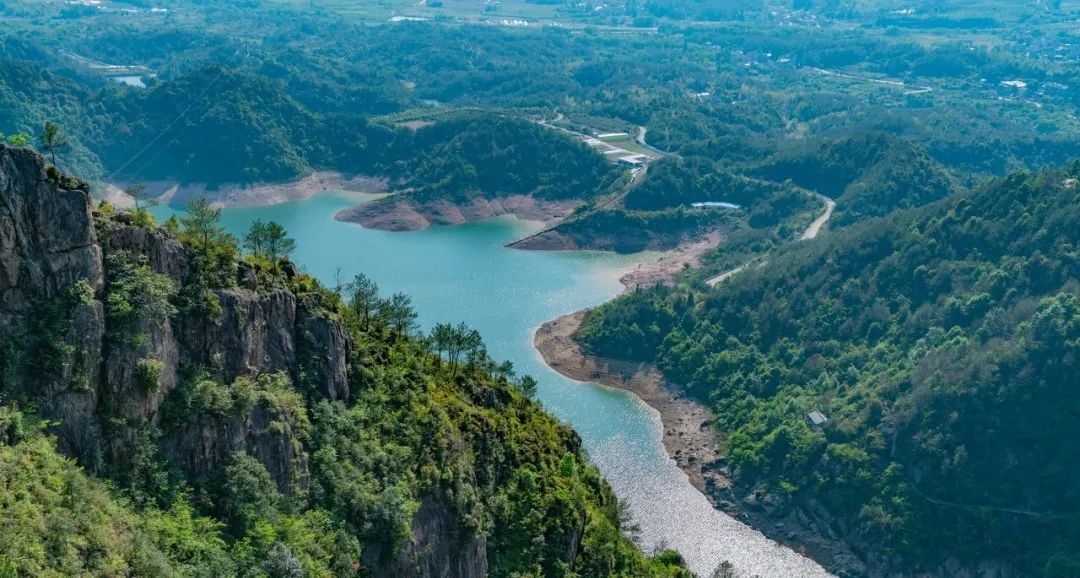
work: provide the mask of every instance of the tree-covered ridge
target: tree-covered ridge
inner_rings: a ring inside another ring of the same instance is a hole
[[[311,11],[294,3],[179,2],[166,14],[81,9],[72,14],[27,0],[8,0],[1,9],[9,18],[0,42],[0,61],[37,68],[3,82],[0,131],[35,132],[44,120],[53,119],[80,144],[62,164],[90,177],[111,173],[129,158],[96,159],[86,151],[117,147],[137,151],[166,128],[131,135],[113,130],[115,112],[125,112],[124,122],[139,125],[132,111],[148,92],[170,82],[187,89],[192,116],[177,125],[205,137],[203,114],[226,119],[225,111],[244,113],[242,103],[217,103],[215,95],[232,98],[236,90],[207,89],[206,62],[220,63],[245,75],[277,83],[291,101],[324,120],[326,129],[253,123],[258,112],[234,115],[240,133],[256,128],[264,133],[251,140],[275,154],[264,167],[226,166],[230,179],[296,166],[296,155],[315,167],[335,166],[341,158],[318,151],[340,123],[347,125],[334,149],[360,167],[354,147],[365,133],[361,121],[371,116],[466,107],[509,110],[520,115],[561,112],[571,121],[625,131],[625,125],[648,126],[650,143],[665,150],[735,163],[756,160],[794,144],[882,130],[921,143],[931,157],[956,171],[980,176],[1061,163],[1070,156],[1076,140],[1077,69],[1074,62],[1075,33],[1062,24],[1067,13],[1044,6],[928,6],[921,9],[934,14],[975,11],[1026,24],[1013,30],[920,29],[927,42],[913,42],[903,23],[918,17],[898,17],[877,2],[838,11],[827,2],[755,12],[756,18],[700,27],[683,22],[684,10],[668,11],[655,34],[624,34],[630,30],[515,29],[462,25],[450,18],[376,26],[326,5]],[[158,72],[147,90],[123,88],[65,54],[69,52],[108,63],[144,65]],[[186,161],[181,151],[160,151],[160,139],[135,168],[157,155]],[[251,85],[252,94],[272,108],[282,99]],[[1019,79],[1028,83],[1028,91],[1010,90],[999,83]],[[984,34],[999,40],[993,49],[975,50]],[[208,180],[196,174],[182,174],[180,180]],[[609,2],[602,18],[616,18]],[[148,175],[126,174],[129,179],[150,179]],[[852,30],[849,17],[863,24]],[[778,18],[793,25],[777,27]]]
[[[565,135],[523,120],[476,112],[454,115],[415,130],[370,122],[357,114],[316,113],[293,98],[284,82],[267,76],[219,66],[208,66],[149,89],[117,100],[111,121],[116,132],[132,137],[102,143],[109,166],[129,163],[119,174],[138,174],[146,178],[201,179],[212,183],[278,181],[298,177],[316,168],[371,173],[390,177],[428,197],[478,192],[495,195],[533,193],[546,198],[586,197],[613,181],[615,171],[601,157]],[[147,155],[141,150],[160,134],[165,135]],[[199,113],[190,114],[192,99],[198,95]],[[161,130],[179,117],[180,121],[166,131]]]
[[[519,119],[486,115],[467,115],[436,123],[417,130],[395,173],[416,189],[412,195],[419,199],[451,198],[478,193],[488,196],[531,194],[544,199],[587,199],[607,191],[617,181],[619,172],[599,154],[559,131]]]
[[[1010,563],[1020,574],[1074,575],[1080,566],[1076,511],[1080,505],[1075,382],[1080,345],[1080,229],[1080,162],[1063,170],[1016,174],[916,211],[865,222],[772,256],[767,266],[747,271],[709,291],[661,287],[636,292],[594,310],[578,337],[596,354],[656,361],[668,377],[711,402],[720,428],[728,434],[726,450],[740,484],[761,487],[792,502],[820,504],[847,528],[845,539],[863,545],[880,565],[932,571],[949,556],[973,565],[986,560]],[[816,409],[828,417],[826,425],[813,426],[806,415]]]
[[[559,233],[574,238],[580,247],[633,251],[645,249],[668,249],[712,231],[722,230],[725,240],[703,256],[701,274],[706,277],[729,270],[799,237],[812,220],[826,210],[821,195],[838,198],[838,213],[828,222],[831,227],[843,226],[900,209],[924,205],[957,191],[953,177],[916,144],[897,137],[878,133],[792,145],[762,160],[729,163],[698,156],[666,156],[651,163],[643,180],[627,186],[625,194],[612,203],[582,204],[575,217],[556,228]]]
[[[790,180],[798,185],[836,199],[838,203],[836,222],[841,225],[850,224],[865,218],[884,216],[895,210],[916,207],[943,198],[957,190],[948,172],[928,155],[917,143],[883,133],[868,133],[843,138],[798,144],[781,150],[750,168],[748,172],[769,180],[781,182]]]
[[[776,183],[735,174],[702,157],[681,158],[668,157],[652,162],[642,182],[625,185],[626,193],[610,202],[600,199],[580,205],[573,216],[555,228],[555,233],[574,240],[578,247],[629,252],[648,250],[666,250],[701,239],[709,233],[724,235],[718,247],[704,255],[711,266],[733,259],[741,259],[791,240],[822,210],[823,204],[817,196],[788,182]],[[744,241],[748,236],[760,241],[756,246]]]
[[[166,83],[116,99],[109,103],[112,110],[111,131],[124,136],[99,143],[108,165],[124,174],[141,174],[143,179],[196,178],[209,183],[274,181],[292,178],[311,170],[311,164],[321,164],[326,120],[310,112],[289,96],[279,82],[265,77],[236,71],[220,66],[205,66]],[[141,152],[153,139],[159,139],[151,151]]]
[[[309,95],[296,92],[295,79],[219,65],[204,65],[138,92],[113,86],[94,89],[25,61],[0,59],[0,102],[9,104],[0,115],[0,127],[39,126],[47,120],[56,118],[65,134],[72,135],[73,148],[60,162],[90,176],[114,179],[171,180],[216,184],[286,181],[320,168],[385,176],[432,195],[483,192],[493,194],[535,194],[545,198],[588,197],[614,182],[617,173],[602,157],[570,137],[519,118],[477,112],[443,115],[442,121],[413,130],[387,123],[371,123],[366,115],[339,111]]]
[[[423,571],[468,576],[689,576],[676,553],[650,560],[620,533],[627,523],[611,490],[585,456],[578,436],[531,400],[537,382],[488,357],[480,335],[464,326],[441,325],[429,335],[419,332],[407,295],[382,296],[363,274],[330,290],[287,261],[293,242],[273,223],[257,223],[245,238],[248,254],[220,227],[220,211],[203,201],[190,204],[186,215],[158,227],[146,209],[117,214],[105,203],[90,212],[85,184],[58,173],[30,151],[0,147],[5,212],[0,217],[0,263],[22,262],[18,275],[0,278],[0,400],[0,510],[4,510],[0,570],[32,575],[383,576]],[[76,458],[80,467],[59,457],[42,426],[62,452]],[[75,243],[73,251],[51,252],[57,243]]]
[[[814,209],[819,203],[814,196],[783,178],[767,181],[744,176],[702,157],[679,158],[667,157],[650,166],[648,174],[639,186],[633,187],[626,196],[624,203],[628,209],[653,210],[681,206],[688,207],[696,203],[730,203],[746,210],[749,225],[754,228],[765,228],[773,226],[799,213]]]

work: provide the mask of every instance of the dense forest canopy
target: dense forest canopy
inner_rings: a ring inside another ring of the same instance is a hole
[[[1066,46],[1080,44],[1047,21],[1043,37],[1012,33],[994,48],[971,50],[979,32],[933,28],[929,45],[875,29],[879,11],[839,10],[834,6],[740,8],[720,25],[698,25],[697,15],[667,13],[656,30],[620,35],[597,29],[550,26],[517,30],[473,23],[467,17],[370,25],[370,13],[342,16],[333,9],[296,10],[287,3],[174,5],[166,15],[140,11],[123,20],[106,10],[50,20],[50,11],[11,0],[3,9],[21,22],[0,35],[0,132],[36,135],[46,120],[54,121],[69,138],[58,164],[91,180],[235,184],[291,181],[318,169],[385,177],[396,190],[414,189],[417,200],[532,193],[542,198],[586,200],[622,192],[617,170],[564,133],[534,125],[538,119],[584,134],[635,132],[646,126],[648,143],[682,158],[660,161],[607,212],[576,221],[569,233],[589,240],[611,232],[621,250],[666,246],[718,229],[735,242],[704,260],[709,272],[797,236],[818,203],[801,188],[839,200],[834,227],[928,202],[1017,167],[1036,168],[1069,160],[1080,131],[1074,115],[1077,80]],[[95,63],[138,65],[146,88],[124,86],[101,74]],[[687,203],[727,200],[743,206],[741,218],[690,211]],[[650,19],[663,4],[612,6],[608,7]],[[863,28],[844,28],[837,18],[866,18]],[[1028,83],[1023,91],[1000,84],[1018,79]],[[641,239],[625,241],[637,229]]]
[[[1080,356],[1080,239],[1075,225],[1080,217],[1080,163],[1063,170],[1016,174],[918,210],[869,221],[773,255],[767,265],[744,273],[710,291],[661,287],[631,293],[593,311],[578,338],[596,354],[657,362],[665,374],[712,404],[721,429],[729,433],[727,450],[739,480],[794,498],[811,495],[852,529],[851,536],[884,544],[909,568],[931,569],[946,558],[981,559],[992,543],[996,557],[1030,573],[1068,576],[1078,569],[1076,465],[1076,363]],[[823,411],[829,423],[817,428],[806,419],[810,411]]]
[[[926,31],[935,41],[920,43],[876,29],[877,10],[864,11],[868,25],[852,30],[832,21],[833,9],[824,4],[810,7],[818,19],[802,24],[809,13],[787,8],[719,26],[693,26],[672,15],[656,33],[616,35],[588,29],[546,27],[522,30],[444,21],[369,25],[322,10],[295,10],[287,2],[238,5],[221,3],[175,4],[167,14],[143,12],[124,17],[104,9],[76,18],[51,18],[48,7],[11,0],[2,9],[13,18],[0,39],[0,62],[21,68],[17,77],[4,75],[2,131],[33,133],[51,117],[72,136],[73,146],[65,165],[89,177],[108,176],[164,131],[143,157],[125,168],[127,178],[146,179],[164,174],[190,181],[282,179],[315,167],[354,170],[377,168],[376,145],[364,150],[354,137],[373,117],[457,107],[497,108],[521,114],[559,109],[568,118],[648,126],[650,142],[661,149],[728,162],[755,161],[786,146],[875,130],[893,133],[918,142],[933,159],[968,176],[1000,175],[1017,166],[1032,168],[1066,162],[1080,129],[1073,113],[1080,84],[1069,47],[1080,45],[1080,39],[1053,25],[1053,12],[1023,16],[1038,32],[994,30],[1004,41],[983,50],[977,32],[949,29]],[[156,72],[146,89],[122,87],[71,54],[104,63],[144,66]],[[211,146],[229,146],[216,134],[227,129],[245,137],[236,161],[190,164],[208,154],[190,143],[209,136]],[[1015,7],[986,6],[999,18],[1019,16]],[[192,108],[173,129],[163,130],[174,117],[167,112]],[[211,87],[216,72],[212,61],[230,71]],[[1023,90],[1000,85],[1015,79],[1026,83]],[[961,13],[977,9],[964,4],[952,9]],[[145,164],[150,176],[132,172]]]
[[[916,207],[942,198],[956,191],[952,178],[942,166],[929,157],[918,144],[881,133],[871,133],[813,143],[802,143],[780,151],[752,167],[748,172],[773,181],[790,180],[799,185],[836,199],[839,204],[837,224],[849,224],[866,218],[886,215],[895,210]]]
[[[450,121],[444,121],[418,129],[407,147],[411,152],[393,170],[419,190],[415,193],[421,197],[474,192],[493,194],[534,194],[540,198],[555,199],[589,198],[603,192],[616,181],[618,170],[585,145],[549,128],[518,119],[496,117],[472,116]]]

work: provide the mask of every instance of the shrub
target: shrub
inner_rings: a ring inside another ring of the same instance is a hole
[[[137,362],[135,370],[135,375],[137,383],[147,392],[154,392],[159,388],[161,374],[165,366],[162,361],[150,358],[143,358]]]

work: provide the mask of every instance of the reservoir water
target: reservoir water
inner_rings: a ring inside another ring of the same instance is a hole
[[[332,219],[337,211],[371,197],[354,193],[323,193],[308,200],[263,207],[226,209],[223,213],[225,227],[240,236],[254,219],[274,220],[284,225],[299,244],[292,260],[327,284],[332,284],[339,267],[343,280],[360,271],[377,281],[384,294],[402,290],[412,297],[423,329],[442,321],[464,321],[481,332],[493,358],[511,360],[519,374],[531,374],[539,381],[538,398],[550,412],[569,424],[581,435],[588,453],[621,499],[629,502],[634,522],[641,526],[641,545],[648,553],[661,544],[681,551],[695,573],[707,578],[722,560],[731,561],[742,575],[769,577],[829,576],[820,566],[711,507],[664,451],[658,414],[629,393],[570,380],[547,367],[531,344],[534,332],[542,323],[566,313],[603,303],[619,291],[618,272],[634,262],[635,257],[591,252],[537,252],[506,249],[503,244],[532,230],[536,225],[507,218],[452,227],[435,227],[420,232],[396,233],[369,230]],[[172,211],[167,207],[156,208],[159,218]]]

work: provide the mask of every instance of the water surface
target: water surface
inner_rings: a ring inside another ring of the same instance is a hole
[[[593,252],[538,252],[507,249],[502,245],[534,229],[536,225],[508,218],[451,227],[437,227],[409,233],[375,231],[332,220],[338,210],[368,197],[351,193],[325,193],[308,200],[265,207],[225,209],[223,215],[225,226],[239,237],[254,219],[274,220],[284,225],[299,244],[292,259],[325,283],[333,284],[339,268],[343,280],[360,271],[377,281],[385,294],[402,290],[411,296],[424,329],[443,321],[464,321],[481,332],[490,353],[497,360],[510,359],[520,374],[531,374],[539,380],[538,397],[550,412],[575,427],[591,457],[621,499],[629,502],[634,521],[641,526],[641,546],[648,552],[661,545],[679,549],[697,574],[707,577],[722,560],[730,560],[742,573],[766,577],[827,576],[819,566],[713,508],[664,451],[659,414],[627,392],[569,380],[547,367],[531,344],[534,331],[544,322],[575,310],[600,304],[619,291],[618,272],[634,262],[635,257]],[[171,210],[159,207],[159,216]]]

